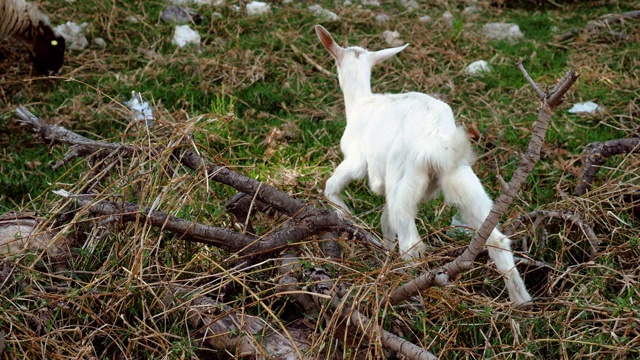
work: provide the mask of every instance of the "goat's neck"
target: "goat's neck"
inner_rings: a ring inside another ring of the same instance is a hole
[[[358,99],[372,95],[370,80],[370,71],[362,71],[362,69],[356,69],[355,71],[345,72],[340,74],[340,83],[344,98],[346,108],[351,107]]]

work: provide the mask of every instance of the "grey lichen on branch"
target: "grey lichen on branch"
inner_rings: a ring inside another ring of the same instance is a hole
[[[497,225],[500,218],[508,208],[513,199],[539,159],[547,128],[552,114],[552,110],[562,102],[562,98],[580,76],[573,69],[569,70],[559,81],[552,90],[545,95],[528,75],[522,64],[518,61],[517,65],[538,95],[542,97],[537,119],[528,148],[507,186],[503,186],[504,189],[501,194],[495,201],[492,210],[465,251],[455,259],[436,269],[432,270],[397,288],[389,295],[388,300],[392,305],[408,299],[420,292],[440,283],[447,283],[449,279],[456,277],[461,272],[470,270],[477,255],[482,252],[487,239],[491,232]]]

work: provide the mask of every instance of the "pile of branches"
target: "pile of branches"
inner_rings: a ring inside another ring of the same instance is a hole
[[[518,65],[542,100],[531,143],[511,181],[503,184],[503,193],[496,201],[493,211],[469,245],[437,252],[418,262],[404,263],[385,253],[375,232],[341,216],[318,202],[306,202],[208,159],[193,142],[193,123],[160,125],[154,132],[140,125],[137,143],[98,142],[42,120],[21,106],[17,111],[21,122],[33,130],[38,140],[50,145],[67,144],[71,149],[53,168],[83,166],[74,159],[83,159],[88,169],[77,183],[56,188],[52,207],[38,213],[10,213],[0,219],[0,226],[28,236],[14,238],[29,250],[6,258],[0,276],[2,302],[8,305],[0,323],[0,350],[26,358],[64,356],[103,358],[124,354],[136,357],[192,357],[194,353],[234,357],[249,356],[268,358],[388,357],[392,352],[409,359],[433,359],[438,349],[429,348],[433,341],[416,332],[415,315],[389,317],[391,313],[428,314],[420,320],[436,323],[443,308],[475,298],[465,287],[451,283],[461,273],[479,269],[475,259],[482,255],[485,240],[538,160],[552,111],[579,76],[570,70],[550,92],[542,92]],[[595,231],[574,212],[540,211],[522,216],[509,230],[515,234],[528,224],[540,227],[542,222],[557,219],[573,224],[587,241],[582,250],[587,261],[598,254],[599,244]],[[593,147],[577,194],[588,191],[599,165],[613,152],[638,152],[638,138]],[[520,264],[534,269],[554,267],[532,258],[520,258]],[[225,215],[215,204],[226,198]],[[502,289],[502,280],[495,279],[497,289]],[[425,303],[424,296],[438,301]],[[224,116],[212,120],[224,122]]]

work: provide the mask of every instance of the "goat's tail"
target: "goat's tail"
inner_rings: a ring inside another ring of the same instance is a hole
[[[429,151],[428,160],[429,165],[434,168],[437,172],[448,172],[458,167],[463,164],[471,165],[475,160],[475,155],[473,151],[469,140],[465,130],[463,127],[457,127],[455,131],[447,138],[443,138],[441,143],[439,143],[439,149],[434,149],[434,151]]]

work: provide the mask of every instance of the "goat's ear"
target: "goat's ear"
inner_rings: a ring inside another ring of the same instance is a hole
[[[331,35],[324,27],[320,25],[316,25],[315,29],[318,37],[321,42],[331,55],[336,59],[339,64],[342,59],[344,50],[335,42]]]
[[[405,44],[405,45],[398,47],[381,50],[372,53],[372,66],[377,64],[387,59],[405,49],[409,44]]]

